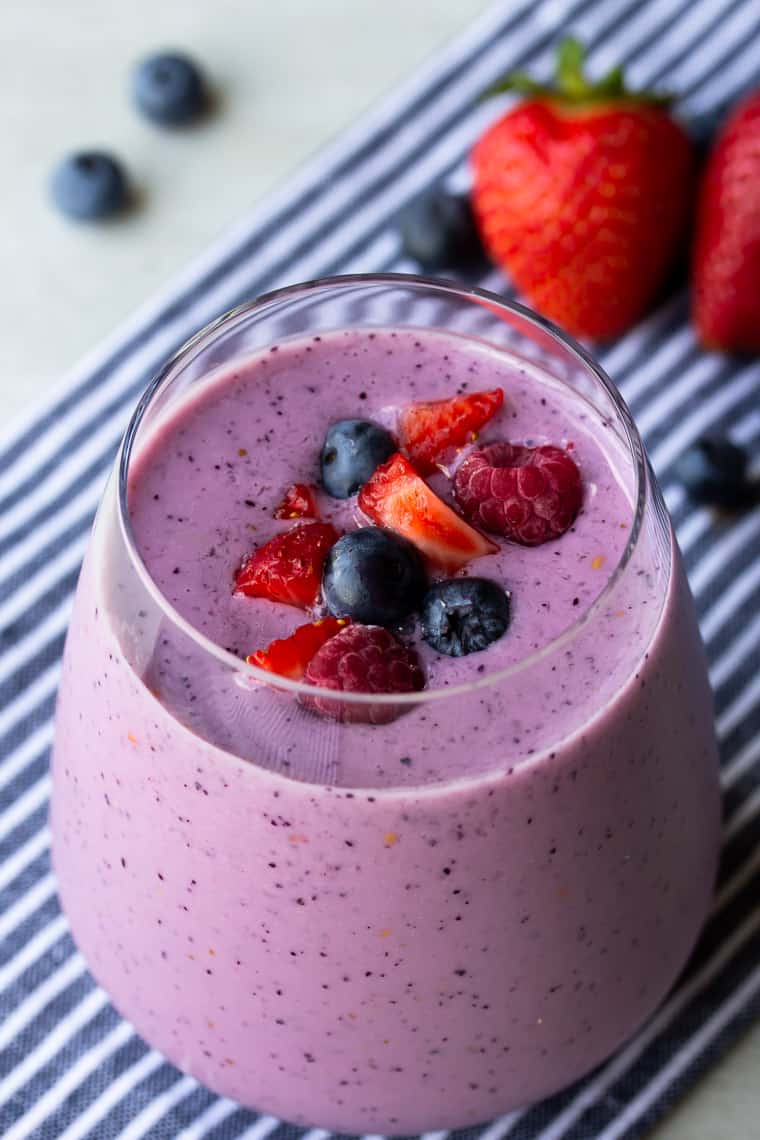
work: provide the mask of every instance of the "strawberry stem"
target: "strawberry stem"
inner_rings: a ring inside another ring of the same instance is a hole
[[[629,91],[625,84],[624,69],[617,65],[595,83],[585,75],[586,52],[584,45],[574,37],[566,37],[557,44],[555,78],[548,84],[540,84],[528,74],[520,71],[509,74],[485,93],[485,97],[508,92],[516,92],[540,99],[547,99],[577,107],[587,105],[624,101],[647,104],[659,107],[667,107],[673,100],[673,94],[644,91]]]

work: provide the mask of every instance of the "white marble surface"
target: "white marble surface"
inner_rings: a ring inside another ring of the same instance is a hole
[[[0,256],[4,280],[0,345],[0,415],[4,421],[45,392],[76,360],[306,157],[488,5],[482,0],[192,0],[5,0],[0,37],[0,141],[6,160],[1,183]],[[760,1028],[756,1028],[655,1131],[656,1140],[754,1140],[760,1136]],[[186,48],[204,62],[219,93],[219,112],[198,129],[171,135],[152,128],[134,114],[125,95],[130,64],[143,53],[164,45]],[[122,221],[101,227],[76,227],[58,216],[46,201],[46,181],[52,162],[68,149],[96,145],[115,150],[128,165],[141,198],[140,207]]]

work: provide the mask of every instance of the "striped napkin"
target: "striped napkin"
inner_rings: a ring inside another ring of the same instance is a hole
[[[60,911],[50,868],[47,811],[52,712],[71,597],[96,503],[130,411],[151,373],[187,336],[218,313],[265,290],[326,273],[416,269],[402,258],[394,221],[400,207],[435,179],[465,182],[465,152],[493,111],[475,98],[509,67],[526,66],[548,78],[553,43],[560,31],[572,30],[587,43],[595,72],[625,60],[636,85],[663,83],[683,94],[682,111],[696,116],[724,103],[755,78],[760,48],[760,6],[753,0],[513,0],[498,4],[404,86],[318,157],[83,363],[48,401],[0,443],[0,1134],[7,1140],[234,1140],[326,1140],[327,1132],[295,1129],[216,1097],[164,1061],[118,1016],[86,970]],[[706,428],[723,429],[760,459],[760,363],[700,352],[687,323],[687,298],[681,292],[601,355],[602,366],[619,382],[645,437],[678,530],[709,653],[722,751],[725,812],[724,855],[714,912],[689,968],[675,991],[640,1034],[593,1076],[539,1105],[462,1134],[468,1140],[611,1140],[640,1136],[757,1013],[760,978],[760,509],[726,521],[690,504],[672,476],[673,459]],[[482,283],[502,291],[505,283],[493,272]]]

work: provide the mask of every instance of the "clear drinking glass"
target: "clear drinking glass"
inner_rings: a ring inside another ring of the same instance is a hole
[[[409,1133],[469,1125],[545,1096],[591,1069],[637,1029],[670,988],[694,943],[709,906],[718,849],[719,795],[710,692],[693,607],[667,515],[633,422],[616,389],[583,349],[527,310],[480,291],[416,277],[343,277],[280,290],[230,313],[191,339],[152,382],[132,418],[101,505],[80,580],[61,680],[54,751],[52,816],[54,859],[63,906],[94,975],[150,1044],[217,1092],[292,1121],[347,1132]],[[608,429],[633,516],[625,552],[597,598],[559,637],[523,661],[464,686],[403,696],[372,697],[398,714],[387,724],[342,723],[317,717],[297,701],[303,684],[272,678],[207,640],[168,604],[139,557],[126,504],[131,464],[157,425],[219,366],[308,331],[388,327],[441,329],[539,368],[590,405]],[[397,762],[413,741],[427,749],[462,749],[462,775],[440,782],[431,763],[412,770]],[[553,703],[558,671],[574,669],[580,696],[560,713]],[[366,755],[366,785],[343,786],[342,758]],[[478,723],[478,748],[465,757],[470,730]]]

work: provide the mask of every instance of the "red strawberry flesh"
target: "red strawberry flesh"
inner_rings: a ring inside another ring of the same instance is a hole
[[[282,500],[274,512],[273,517],[277,519],[308,518],[315,518],[319,514],[314,490],[311,486],[301,483],[296,483],[289,487],[285,493]]]
[[[247,662],[265,670],[293,680],[303,679],[308,665],[317,652],[328,640],[350,624],[349,619],[329,617],[318,621],[301,625],[289,637],[272,641],[267,647],[248,656]]]
[[[532,448],[506,442],[495,442],[475,451],[460,466],[455,476],[454,487],[457,500],[468,518],[488,530],[524,545],[538,545],[558,537],[571,526],[580,508],[583,494],[580,471],[566,450],[552,445]]]
[[[338,538],[335,528],[328,523],[315,522],[302,524],[275,537],[252,553],[243,563],[235,577],[234,592],[249,597],[259,597],[305,609],[315,604],[319,596],[323,564],[327,554]]]
[[[398,427],[402,445],[418,472],[424,475],[435,470],[439,461],[454,450],[474,441],[480,429],[493,417],[503,404],[503,389],[495,389],[435,401],[415,403],[404,408],[399,414]]]
[[[374,522],[401,535],[416,545],[425,556],[438,566],[450,572],[460,569],[473,559],[497,552],[498,546],[474,529],[433,491],[404,456],[397,453],[380,466],[359,493],[358,504],[366,516]]]

